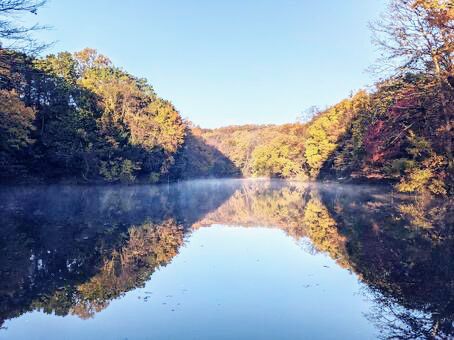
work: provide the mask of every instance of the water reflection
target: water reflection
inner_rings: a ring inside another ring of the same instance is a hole
[[[345,257],[347,265],[367,284],[369,297],[377,304],[368,316],[381,330],[385,337],[398,339],[445,337],[454,336],[454,262],[452,261],[454,253],[454,214],[452,201],[436,201],[426,197],[402,198],[377,193],[358,195],[333,190],[334,192],[322,193],[324,203],[328,208],[345,238]]]
[[[309,245],[313,253],[326,253],[341,267],[354,273],[364,284],[363,294],[372,304],[366,315],[385,338],[448,337],[453,334],[454,308],[454,234],[452,200],[436,201],[426,197],[409,197],[397,196],[378,188],[310,184],[275,181],[209,180],[150,187],[138,186],[74,187],[70,186],[1,188],[0,193],[0,214],[2,225],[0,232],[0,323],[34,310],[57,315],[76,315],[85,320],[107,308],[111,301],[138,287],[143,287],[157,269],[170,263],[194,230],[217,224],[246,227],[255,226],[278,228],[303,245]]]

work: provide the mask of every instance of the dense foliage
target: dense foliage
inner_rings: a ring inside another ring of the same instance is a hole
[[[203,130],[202,136],[208,145],[212,145],[231,160],[244,176],[259,176],[289,178],[330,179],[352,179],[390,181],[396,183],[396,188],[402,192],[424,191],[428,190],[435,194],[447,194],[453,191],[453,167],[448,140],[452,138],[452,132],[446,129],[446,118],[439,97],[440,91],[444,91],[445,105],[454,113],[454,91],[447,82],[442,89],[433,84],[433,80],[426,74],[406,74],[405,76],[392,78],[379,83],[373,92],[361,91],[323,111],[317,113],[307,124],[290,124],[279,126],[234,126],[210,130]]]
[[[449,1],[418,0],[414,1],[392,0],[382,20],[372,25],[375,42],[382,51],[382,57],[376,69],[388,69],[387,77],[376,84],[373,90],[362,91],[314,115],[308,123],[279,126],[235,126],[205,131],[203,135],[206,141],[228,156],[245,175],[291,178],[330,179],[356,179],[395,182],[397,190],[404,192],[429,192],[439,195],[453,194],[454,188],[454,166],[452,152],[452,119],[454,112],[454,10]]]
[[[72,54],[65,52],[38,59],[6,48],[0,49],[0,176],[3,181],[32,178],[55,179],[69,179],[79,181],[131,182],[135,181],[154,182],[186,178],[251,176],[308,179],[356,179],[394,182],[398,190],[404,192],[428,191],[434,194],[444,195],[453,193],[452,118],[454,111],[454,12],[448,1],[412,0],[391,0],[389,9],[380,21],[372,25],[375,41],[382,52],[382,58],[376,66],[382,69],[389,65],[386,78],[379,81],[371,91],[362,90],[321,112],[316,112],[309,122],[280,125],[256,125],[230,126],[217,129],[201,129],[183,121],[171,103],[158,97],[146,80],[135,77],[112,64],[108,58],[91,49]],[[14,0],[19,9],[35,10],[27,0]],[[8,39],[19,39],[28,35],[17,37],[12,34]],[[7,28],[11,23],[0,21]]]
[[[0,166],[3,179],[17,178],[18,174],[51,178],[74,178],[88,181],[131,182],[137,178],[154,182],[167,173],[174,162],[173,156],[184,141],[185,127],[179,114],[171,103],[158,97],[151,86],[143,79],[139,79],[112,65],[108,58],[91,49],[72,54],[65,52],[37,59],[4,49],[0,53],[1,69],[0,79],[1,93],[0,107],[1,115]]]
[[[389,8],[380,21],[372,25],[375,41],[382,52],[382,58],[377,66],[382,69],[390,65],[393,72],[391,77],[378,83],[374,92],[370,94],[365,110],[361,110],[352,121],[337,150],[329,159],[330,171],[351,175],[356,174],[360,176],[399,180],[397,189],[404,192],[423,191],[427,190],[435,194],[453,193],[452,119],[454,112],[454,9],[450,0],[416,0],[412,1],[392,0],[389,4]]]
[[[366,98],[363,109],[359,111],[340,140],[335,150],[326,161],[324,175],[333,175],[345,177],[358,177],[390,180],[398,182],[397,189],[406,192],[430,190],[433,194],[445,194],[453,191],[453,166],[448,139],[452,139],[452,132],[446,130],[446,122],[440,103],[437,99],[440,91],[446,91],[447,105],[451,111],[454,107],[454,98],[452,90],[433,87],[429,78],[425,75],[408,75],[400,78],[387,80],[379,84],[377,90]]]
[[[201,135],[208,145],[211,145],[220,151],[222,155],[228,157],[243,176],[274,177],[301,177],[303,174],[303,158],[304,142],[301,137],[304,134],[305,126],[301,124],[287,124],[282,126],[268,125],[256,125],[230,126],[217,129],[205,129],[201,130]]]
[[[202,136],[202,131],[200,128],[192,127],[188,123],[184,143],[175,156],[175,163],[170,172],[170,178],[175,179],[202,178],[213,177],[239,177],[241,174],[240,170],[229,156],[224,154],[216,147],[207,143]]]

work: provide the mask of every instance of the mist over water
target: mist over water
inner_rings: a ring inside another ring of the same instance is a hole
[[[454,243],[452,201],[398,195],[379,187],[333,185],[273,180],[201,180],[154,186],[68,186],[0,187],[0,325],[0,338],[15,339],[107,338],[111,339],[242,338],[274,339],[279,338],[344,338],[355,339],[404,337],[409,338],[437,336],[443,338],[453,334],[454,306]]]

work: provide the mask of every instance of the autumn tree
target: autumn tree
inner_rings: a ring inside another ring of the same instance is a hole
[[[308,175],[313,178],[318,177],[323,166],[329,159],[339,145],[340,138],[346,133],[352,122],[357,116],[359,112],[363,110],[367,105],[369,95],[364,91],[360,91],[351,98],[345,99],[324,111],[319,113],[308,125],[305,135],[305,151],[304,149],[305,161],[304,166]]]
[[[35,139],[30,167],[40,169],[36,175],[52,178],[67,177],[77,178],[86,181],[131,182],[137,179],[155,182],[168,172],[174,162],[174,156],[184,142],[185,126],[178,112],[171,103],[157,96],[152,87],[146,80],[136,77],[117,67],[106,57],[92,49],[86,49],[75,54],[64,52],[49,55],[42,58],[35,58],[15,51],[2,49],[0,51],[5,61],[5,68],[0,74],[0,86],[7,91],[14,91],[17,100],[24,106],[34,108],[33,131],[30,136]],[[0,123],[0,127],[9,128],[6,120]]]
[[[423,91],[430,91],[433,86],[437,87],[440,110],[445,119],[445,140],[448,157],[452,162],[452,149],[451,122],[454,105],[447,92],[452,92],[452,87],[454,48],[454,7],[451,0],[392,0],[386,13],[382,16],[381,20],[371,25],[375,44],[381,49],[382,55],[379,61],[380,67],[394,70],[398,74],[404,74],[408,72],[422,73],[433,76],[435,82],[421,89]]]
[[[255,176],[262,176],[288,178],[304,177],[302,165],[304,161],[304,142],[302,138],[304,134],[305,128],[303,124],[288,124],[275,129],[275,137],[265,144],[257,146],[252,153],[251,168]]]
[[[136,172],[147,172],[153,182],[161,175],[167,173],[174,162],[173,155],[184,142],[185,127],[179,113],[171,103],[158,97],[151,86],[143,79],[137,78],[118,68],[113,66],[110,60],[92,49],[86,49],[75,54],[79,74],[78,85],[96,95],[97,105],[101,112],[101,116],[97,120],[97,124],[103,137],[104,149],[112,151],[105,153],[101,163],[101,174],[110,180],[115,180],[125,174],[127,178],[133,180]],[[130,150],[127,152],[114,152],[119,149]]]
[[[31,108],[24,105],[15,91],[0,90],[0,170],[5,177],[16,176],[25,169],[24,160],[26,154],[25,152],[34,142],[31,135],[34,128],[33,123],[35,116],[35,111]]]

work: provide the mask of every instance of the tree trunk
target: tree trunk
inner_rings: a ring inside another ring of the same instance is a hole
[[[451,125],[451,117],[453,113],[447,108],[449,104],[444,91],[444,81],[442,76],[440,67],[437,55],[431,55],[434,63],[435,72],[439,89],[439,95],[443,116],[445,117],[446,123],[445,130],[446,128],[446,150],[448,158],[449,165],[452,165],[452,148]]]

